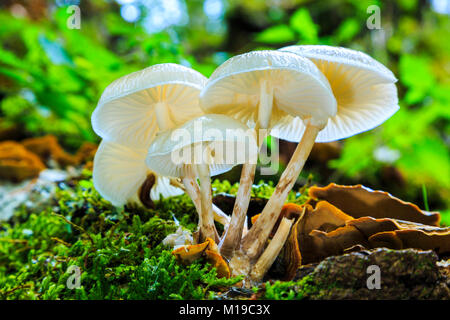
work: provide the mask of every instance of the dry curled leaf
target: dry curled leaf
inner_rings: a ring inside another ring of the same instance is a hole
[[[1,143],[0,144],[0,180],[7,180],[15,182],[19,182],[31,178],[38,177],[41,170],[45,169],[45,166],[38,156],[24,148],[21,144],[13,141],[6,141]]]
[[[84,142],[81,146],[77,151],[75,155],[78,164],[86,163],[93,160],[98,147],[97,145],[89,142]]]
[[[93,160],[95,153],[97,149],[97,145],[89,142],[84,142],[78,150],[76,154],[72,155],[64,151],[64,150],[60,145],[56,137],[52,135],[48,135],[40,137],[26,139],[21,142],[25,148],[39,156],[44,163],[51,159],[57,162],[60,166],[65,167],[65,166],[82,164]]]
[[[325,187],[311,187],[309,190],[310,197],[314,199],[325,200],[337,207],[352,217],[357,218],[368,216],[375,218],[391,218],[431,225],[438,226],[440,219],[440,214],[437,212],[430,212],[422,210],[416,205],[408,202],[403,201],[393,196],[386,192],[372,190],[361,185],[349,186],[339,185],[332,183]]]
[[[227,263],[225,261],[220,254],[216,251],[207,249],[205,252],[206,256],[206,261],[211,264],[211,266],[216,268],[217,276],[220,278],[224,277],[229,279],[230,275],[230,270]]]
[[[205,242],[198,244],[188,245],[184,245],[172,251],[172,254],[180,261],[188,264],[200,258],[208,246],[210,242],[206,241]]]
[[[70,165],[75,165],[79,162],[77,158],[65,152],[58,142],[55,136],[51,135],[26,139],[22,141],[23,146],[30,151],[36,154],[40,157],[43,162],[46,162],[51,159],[55,160],[57,163],[63,167]]]
[[[206,238],[205,242],[199,244],[189,245],[184,245],[172,251],[172,254],[181,262],[185,264],[189,264],[203,257],[205,258],[207,262],[211,264],[211,266],[216,268],[217,273],[218,277],[223,277],[230,278],[230,270],[228,265],[219,253],[218,248],[215,242],[210,238]]]

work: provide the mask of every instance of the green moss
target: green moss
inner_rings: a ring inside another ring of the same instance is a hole
[[[199,261],[189,266],[179,265],[171,254],[169,249],[160,244],[164,237],[178,229],[175,220],[184,227],[194,231],[197,224],[195,209],[190,199],[185,195],[162,200],[157,202],[154,210],[133,207],[117,208],[99,196],[92,186],[90,174],[85,172],[85,179],[70,181],[60,186],[55,195],[43,209],[20,207],[10,221],[2,224],[0,228],[0,299],[202,299],[215,297],[215,290],[230,286],[241,280],[240,278],[226,279],[218,279],[215,270],[203,261]],[[81,272],[80,289],[68,289],[67,282],[73,274],[66,271],[73,265],[79,267]]]
[[[292,300],[296,298],[296,294],[294,290],[294,287],[295,283],[293,282],[285,282],[277,281],[273,283],[267,282],[265,284],[265,292],[264,297],[265,299],[274,300]]]
[[[311,298],[319,295],[321,291],[325,289],[316,283],[310,275],[308,275],[297,281],[290,281],[286,282],[278,281],[272,283],[267,281],[264,286],[264,292],[262,298],[270,300],[299,300]],[[258,291],[257,288],[253,288],[255,292]]]
[[[253,185],[251,195],[253,197],[269,199],[273,192],[275,188],[272,181],[267,182],[259,181],[258,183]],[[308,199],[308,189],[312,176],[309,176],[307,184],[298,190],[293,189],[288,195],[286,202],[301,204],[305,203]],[[212,182],[213,194],[226,193],[232,195],[236,195],[239,186],[238,182],[232,185],[227,181],[220,181],[217,179]]]

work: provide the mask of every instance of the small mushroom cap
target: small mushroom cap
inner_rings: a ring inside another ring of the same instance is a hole
[[[302,118],[312,117],[316,121],[321,121],[325,123],[327,118],[336,114],[336,101],[331,91],[328,81],[311,61],[294,54],[269,50],[251,52],[233,57],[226,61],[214,71],[200,95],[201,107],[208,113],[218,113],[225,114],[246,123],[250,121],[256,123],[258,118],[258,109],[261,86],[261,81],[267,81],[269,86],[273,86],[273,105],[271,119],[269,127],[276,125],[280,119],[287,115],[298,116]]]
[[[107,200],[116,206],[124,205],[128,202],[134,202],[138,203],[138,193],[141,186],[151,172],[145,165],[145,158],[147,154],[147,150],[143,149],[130,148],[116,143],[102,141],[94,158],[93,179],[95,189]],[[156,181],[150,192],[150,198],[154,200],[159,200],[161,196],[166,197],[180,195],[183,191],[170,185],[170,181],[168,177],[157,176]]]
[[[177,64],[167,63],[165,64],[158,64],[130,74],[116,80],[105,89],[95,110],[92,115],[92,125],[95,132],[101,137],[106,140],[143,148],[148,147],[152,139],[159,130],[156,122],[155,105],[159,102],[165,102],[168,108],[173,127],[199,116],[203,113],[199,106],[198,96],[206,81],[205,77],[195,70]]]
[[[388,119],[399,109],[396,85],[394,84],[397,80],[391,71],[374,59],[362,52],[344,48],[321,45],[302,45],[300,46],[290,46],[279,49],[284,52],[291,52],[307,58],[314,62],[323,74],[327,77],[337,101],[337,114],[329,119],[327,125],[318,135],[316,142],[327,142],[345,138],[371,129],[379,125]],[[271,135],[291,141],[297,141],[303,135],[304,127],[301,120],[287,117],[279,122],[281,123],[271,131]]]
[[[258,150],[254,130],[250,129],[242,123],[224,115],[220,115],[210,114],[194,119],[175,129],[169,130],[159,133],[150,146],[146,160],[147,165],[150,169],[159,174],[176,177],[184,177],[184,165],[193,165],[202,163],[210,165],[210,172],[211,176],[226,172],[236,165],[244,162],[256,163]]]

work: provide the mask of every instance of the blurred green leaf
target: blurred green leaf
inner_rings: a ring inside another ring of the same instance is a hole
[[[286,25],[278,25],[269,28],[258,34],[255,40],[262,43],[273,44],[284,43],[294,41],[296,38],[295,33]]]
[[[301,39],[302,43],[313,43],[317,42],[318,38],[318,27],[313,21],[308,10],[303,7],[295,12],[292,16],[290,20],[290,24],[291,28],[299,34]]]
[[[336,40],[338,43],[347,42],[351,40],[360,32],[361,26],[360,22],[356,19],[352,18],[346,20],[341,24],[336,32]]]
[[[432,71],[429,59],[423,57],[410,55],[401,55],[399,64],[400,78],[403,84],[409,89],[405,97],[406,103],[413,104],[418,102],[425,98],[434,85],[435,83],[435,78]]]

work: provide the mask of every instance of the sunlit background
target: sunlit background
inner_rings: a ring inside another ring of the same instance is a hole
[[[449,79],[450,67],[450,0],[421,1],[417,0],[382,1],[350,0],[313,1],[291,0],[127,0],[106,1],[94,0],[19,1],[3,0],[0,5],[0,140],[20,140],[29,137],[53,134],[66,149],[73,152],[85,141],[98,142],[99,138],[91,130],[90,116],[104,88],[116,78],[156,63],[173,62],[193,67],[208,77],[217,66],[233,55],[257,49],[276,48],[291,44],[319,44],[338,45],[364,51],[388,66],[397,75],[401,109],[383,125],[373,130],[336,143],[317,144],[300,181],[304,183],[310,173],[314,183],[325,184],[331,181],[348,184],[361,183],[376,189],[383,189],[423,207],[448,212],[450,201],[450,83]],[[289,143],[268,141],[273,151],[280,150],[281,171],[295,146]],[[381,29],[368,29],[366,22],[371,13],[366,10],[372,5],[379,5],[381,12]],[[66,22],[71,15],[67,10],[70,5],[78,5],[81,13],[81,29],[69,29]],[[228,179],[237,180],[239,169],[227,175]]]

